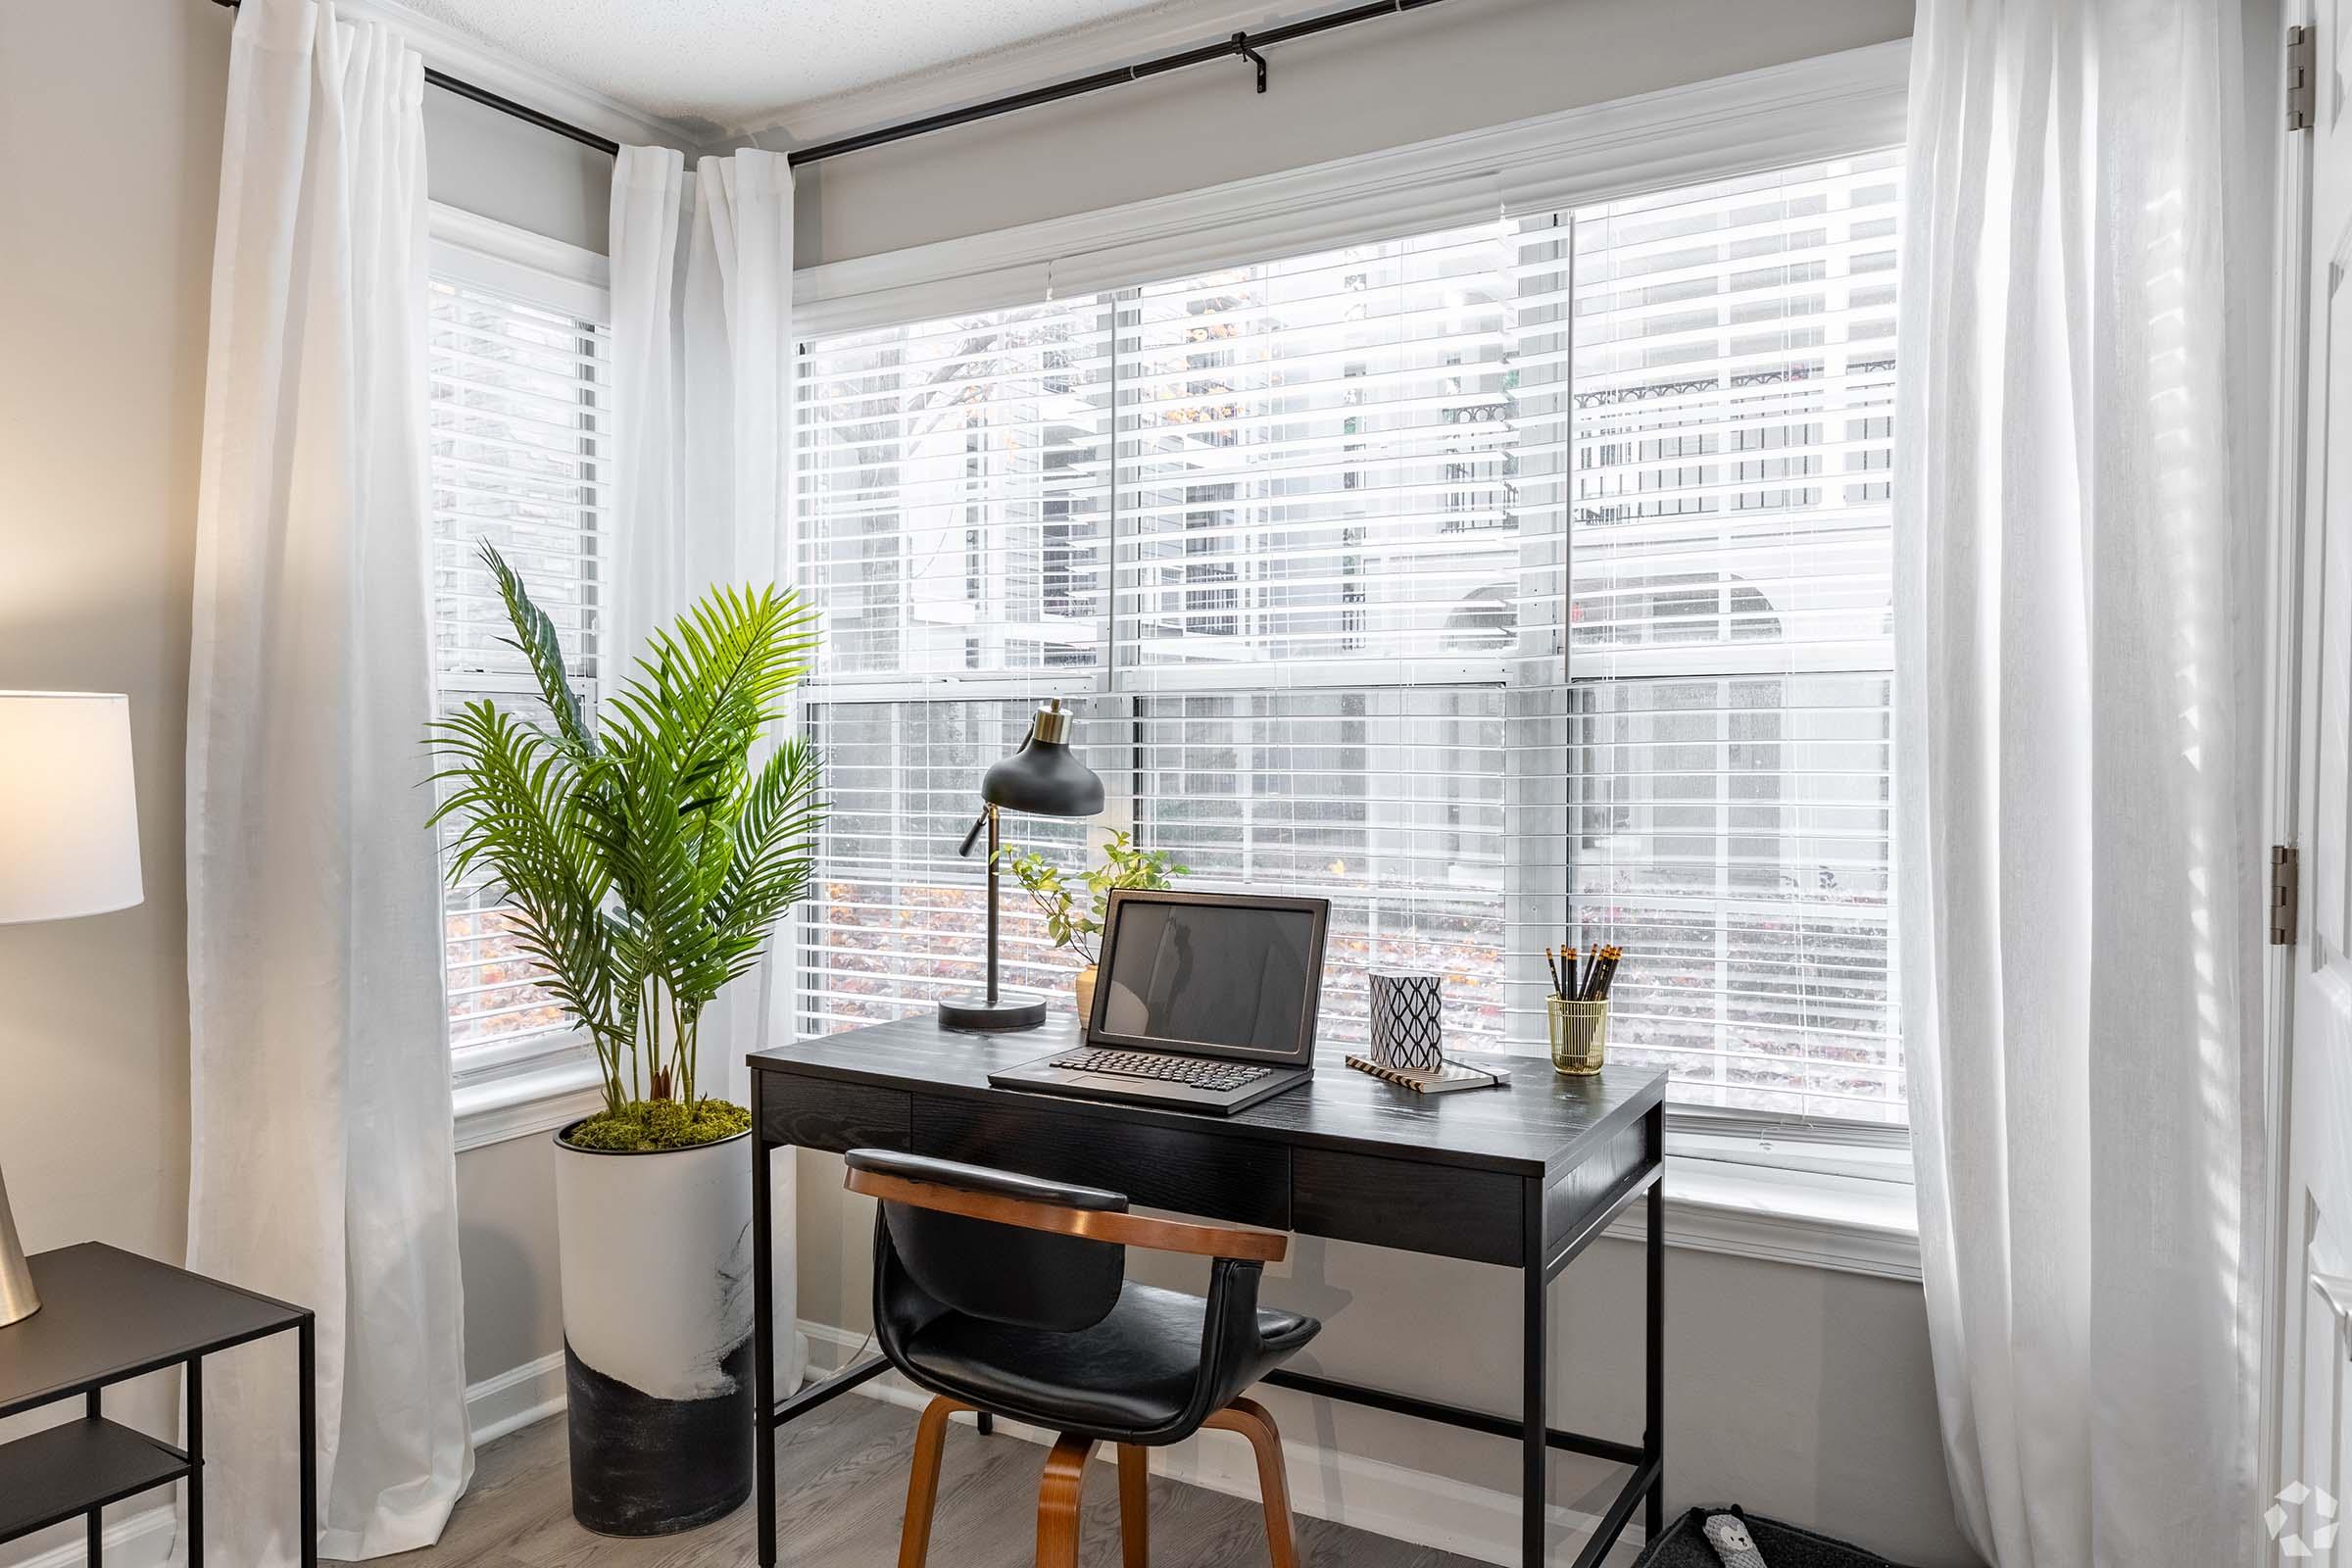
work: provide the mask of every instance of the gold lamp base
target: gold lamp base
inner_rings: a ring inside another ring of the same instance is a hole
[[[39,1310],[40,1304],[8,1201],[4,1176],[0,1174],[0,1328],[20,1321]]]

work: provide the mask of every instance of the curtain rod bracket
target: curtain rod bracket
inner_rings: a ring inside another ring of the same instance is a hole
[[[1250,45],[1249,34],[1245,31],[1237,31],[1233,36],[1232,43],[1233,51],[1236,55],[1252,63],[1255,69],[1255,91],[1262,96],[1268,91],[1268,67],[1266,59]]]

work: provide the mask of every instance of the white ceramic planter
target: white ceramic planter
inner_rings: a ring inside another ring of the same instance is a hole
[[[619,1153],[574,1149],[564,1141],[557,1133],[558,1197],[573,1512],[583,1527],[608,1535],[648,1536],[690,1529],[724,1516],[745,1500],[752,1484],[753,1351],[748,1132],[718,1143],[659,1152]]]

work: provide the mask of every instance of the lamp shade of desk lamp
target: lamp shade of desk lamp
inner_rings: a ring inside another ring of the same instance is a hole
[[[137,905],[143,899],[126,697],[113,694],[0,691],[0,924],[53,920],[116,910]],[[29,1316],[39,1305],[8,1202],[4,1181],[0,1181],[0,1326]]]
[[[1045,1021],[1046,1000],[1037,994],[1003,990],[999,982],[1000,811],[1004,810],[1062,818],[1089,818],[1103,809],[1104,792],[1101,778],[1079,761],[1067,744],[1071,715],[1056,699],[1038,711],[1021,749],[988,768],[982,782],[983,809],[960,845],[959,854],[968,856],[985,829],[987,853],[986,986],[983,993],[958,993],[938,1001],[939,1021],[951,1028],[1002,1031],[1033,1028]]]

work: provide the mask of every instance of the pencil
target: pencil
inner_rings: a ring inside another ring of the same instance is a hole
[[[1564,1000],[1567,996],[1577,969],[1578,956],[1577,948],[1571,947],[1566,949],[1563,966],[1563,979],[1558,993]]]
[[[1548,947],[1544,951],[1544,956],[1555,995],[1559,994],[1561,985],[1560,971],[1555,959],[1554,950]]]

